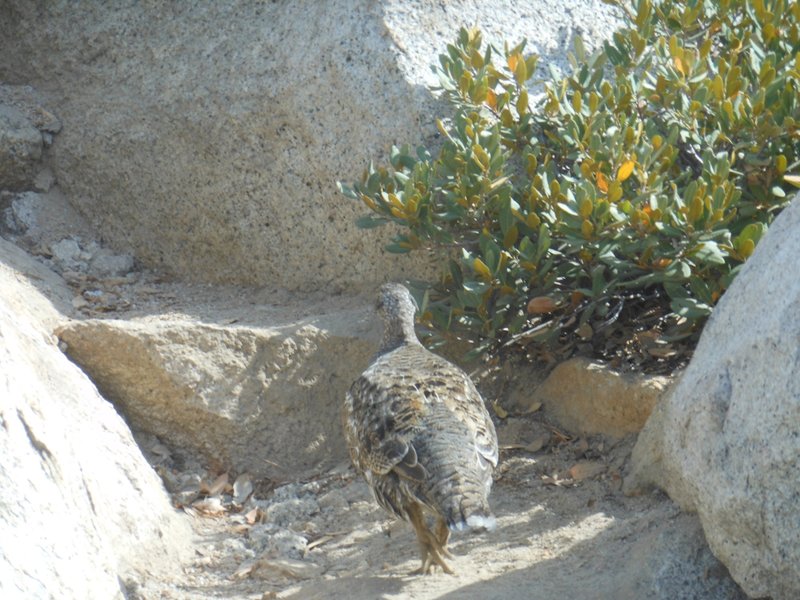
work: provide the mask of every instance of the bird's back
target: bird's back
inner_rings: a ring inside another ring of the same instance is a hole
[[[345,429],[354,464],[364,473],[381,505],[398,516],[406,518],[404,506],[411,500],[419,502],[444,518],[450,529],[480,528],[493,529],[494,523],[487,500],[492,480],[492,471],[497,462],[497,442],[495,430],[481,397],[471,380],[461,369],[417,344],[405,344],[378,357],[352,386],[345,404]]]

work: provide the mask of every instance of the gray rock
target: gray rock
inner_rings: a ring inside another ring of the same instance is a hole
[[[43,142],[41,133],[28,119],[22,111],[12,106],[0,104],[0,189],[16,191],[32,188],[42,155]]]
[[[59,351],[50,327],[64,318],[37,288],[46,288],[50,298],[61,308],[71,292],[8,243],[0,239],[0,457],[0,583],[0,598],[124,598],[121,583],[159,576],[175,577],[182,562],[190,557],[191,530],[187,521],[173,510],[159,480],[137,448],[125,423],[85,375]]]
[[[129,254],[115,254],[111,250],[103,248],[98,250],[91,258],[89,264],[89,272],[94,275],[101,278],[106,277],[123,277],[134,269],[134,258]]]
[[[320,509],[319,505],[313,497],[308,496],[297,498],[297,497],[271,503],[266,510],[266,514],[269,521],[280,526],[289,526],[305,519],[314,514],[318,513]]]
[[[346,457],[339,416],[340,405],[349,382],[363,369],[374,349],[364,308],[339,310],[257,326],[214,324],[175,316],[132,321],[110,320],[91,320],[69,323],[58,332],[71,358],[80,364],[107,397],[111,399],[136,429],[151,433],[180,448],[199,452],[208,459],[220,460],[234,469],[257,477],[294,478],[312,468],[329,466]]]
[[[644,534],[633,542],[629,550],[630,563],[628,567],[629,572],[638,574],[628,582],[629,587],[627,597],[669,600],[680,598],[689,598],[709,600],[746,600],[746,596],[731,578],[725,566],[720,563],[709,550],[699,520],[694,515],[680,514],[672,521]],[[623,589],[619,589],[616,598],[626,597]]]
[[[33,186],[36,191],[45,192],[49,191],[55,183],[55,176],[49,168],[43,168],[36,176],[33,181]]]
[[[800,200],[796,199],[777,219],[720,303],[704,331],[692,361],[672,393],[656,408],[635,445],[632,470],[624,485],[631,494],[656,484],[666,490],[682,507],[698,512],[711,550],[726,565],[734,579],[753,597],[769,596],[778,600],[800,598],[800,521],[797,517],[800,500],[800,384],[800,361],[797,354],[800,343],[800,280],[797,276],[797,258],[800,253]]]
[[[2,214],[2,226],[15,236],[35,245],[49,246],[66,238],[90,239],[93,234],[84,219],[72,208],[67,199],[57,186],[46,192],[27,191],[11,195],[7,205]],[[69,253],[74,249],[70,243],[62,249]],[[79,253],[70,260],[81,259]]]
[[[65,238],[51,245],[50,248],[54,262],[61,270],[80,271],[86,271],[87,266],[85,262],[81,260],[81,250],[80,246],[76,240],[69,238]]]
[[[8,0],[0,6],[0,73],[43,89],[67,126],[54,140],[52,159],[59,185],[116,250],[130,252],[147,267],[158,267],[188,280],[282,286],[291,289],[370,290],[384,280],[431,274],[434,270],[424,257],[399,257],[383,251],[392,229],[358,230],[353,221],[365,208],[337,194],[335,181],[357,179],[371,159],[385,160],[392,143],[424,143],[437,135],[433,115],[442,113],[427,85],[436,82],[429,69],[463,24],[479,23],[492,39],[532,37],[530,49],[543,53],[542,66],[563,62],[573,34],[583,33],[590,45],[609,34],[615,22],[612,8],[597,0],[578,3],[462,0],[422,2],[346,0],[307,3],[231,2],[152,4],[81,3],[77,5]]]
[[[35,192],[24,192],[14,196],[9,205],[4,211],[4,216],[5,226],[12,232],[16,234],[25,234],[29,232],[34,233],[38,227],[38,206],[41,202],[41,195]]]

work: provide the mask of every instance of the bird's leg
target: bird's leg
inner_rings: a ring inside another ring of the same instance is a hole
[[[447,552],[443,548],[440,542],[439,536],[433,534],[429,529],[426,523],[421,505],[414,502],[407,506],[407,512],[410,521],[416,533],[420,547],[422,556],[422,564],[420,568],[413,573],[418,574],[429,574],[434,564],[440,566],[445,573],[452,574],[454,573],[444,560],[442,554]]]
[[[438,517],[436,528],[434,533],[439,545],[439,549],[444,556],[448,558],[453,558],[453,555],[447,550],[447,546],[450,534],[450,530],[447,526],[446,522],[442,517]]]

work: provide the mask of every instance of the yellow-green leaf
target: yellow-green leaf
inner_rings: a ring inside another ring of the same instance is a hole
[[[509,228],[506,233],[503,240],[503,244],[505,248],[509,248],[513,247],[516,242],[518,238],[518,228],[514,225]],[[500,258],[504,258],[505,254],[504,255]]]
[[[703,199],[698,194],[690,201],[689,216],[688,214],[689,220],[693,222],[696,221],[703,215],[704,205]]]
[[[654,149],[657,150],[662,146],[663,140],[662,136],[657,134],[657,135],[653,136],[652,140],[652,144]]]
[[[435,122],[438,130],[445,138],[450,139],[450,136],[443,123],[441,120],[437,118]]]
[[[572,105],[573,109],[576,113],[580,113],[582,108],[582,95],[577,92],[572,95]]]
[[[676,70],[682,75],[686,76],[686,71],[683,59],[679,56],[673,56],[673,64]]]
[[[478,144],[473,144],[472,149],[473,157],[481,168],[485,171],[488,167],[490,160],[489,156],[485,150]]]
[[[361,200],[365,203],[367,207],[374,211],[377,211],[377,207],[374,201],[371,197],[367,195],[362,193],[360,196]]]
[[[523,117],[527,113],[529,104],[529,99],[528,92],[524,87],[520,92],[516,106],[518,114]]]
[[[478,70],[484,66],[484,61],[482,55],[478,51],[478,50],[474,48],[471,53],[470,58],[471,65]]]
[[[618,202],[621,198],[623,194],[622,186],[619,181],[615,180],[609,186],[608,197],[608,201],[612,203]]]
[[[591,198],[585,197],[581,202],[579,208],[579,213],[583,218],[587,218],[592,214],[594,207]]]
[[[524,59],[518,59],[514,71],[515,80],[518,85],[523,85],[527,78],[527,68],[526,63]]]
[[[630,177],[633,172],[635,166],[635,162],[631,160],[626,161],[619,167],[616,178],[619,182],[623,182]]]
[[[491,272],[486,264],[479,258],[475,258],[473,261],[473,270],[481,277],[486,280],[491,280],[492,276]]]
[[[530,153],[527,157],[527,171],[528,175],[532,177],[536,172],[537,167],[538,163],[536,156]]]
[[[725,90],[724,89],[724,83],[721,75],[717,74],[714,79],[712,83],[712,89],[715,96],[718,101],[720,101],[723,99]]]
[[[395,194],[389,192],[388,197],[391,203],[396,207],[401,210],[405,209],[405,205],[403,203]]]
[[[783,178],[784,181],[796,187],[800,188],[800,175],[784,175]]]

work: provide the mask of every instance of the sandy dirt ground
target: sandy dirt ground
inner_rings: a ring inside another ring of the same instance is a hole
[[[183,491],[172,496],[178,503],[185,499],[196,530],[196,560],[185,568],[182,580],[130,585],[128,598],[345,599],[474,599],[717,598],[744,598],[721,565],[708,553],[694,516],[684,514],[660,492],[633,498],[621,494],[621,477],[634,440],[611,443],[601,438],[567,439],[539,415],[505,419],[498,428],[503,449],[491,500],[499,523],[495,532],[451,537],[453,576],[439,571],[427,576],[410,574],[420,565],[415,535],[408,524],[390,519],[374,502],[365,483],[345,462],[330,471],[299,482],[252,482],[256,492],[238,505],[230,482],[218,494],[197,493],[197,479],[204,490],[213,485],[215,474],[171,473],[172,485],[184,478]],[[159,471],[164,474],[170,459],[164,451]],[[543,444],[535,453],[524,448]]]

